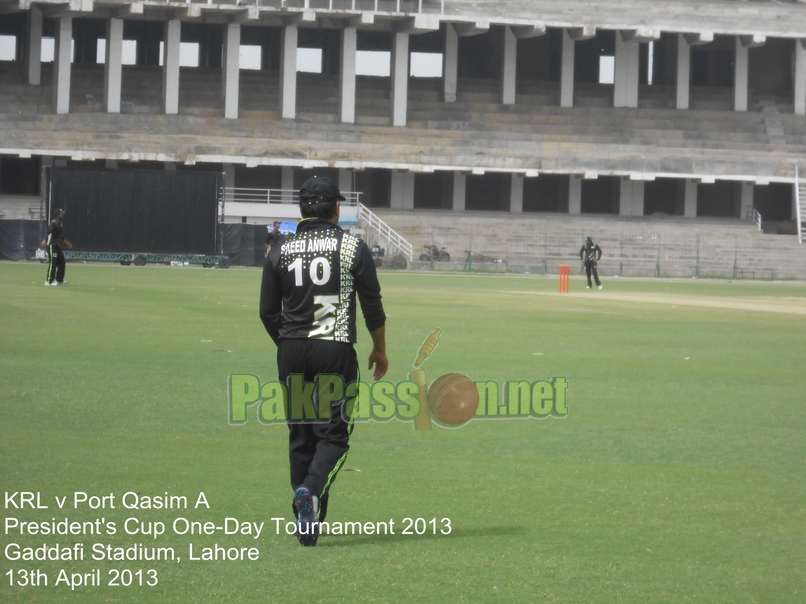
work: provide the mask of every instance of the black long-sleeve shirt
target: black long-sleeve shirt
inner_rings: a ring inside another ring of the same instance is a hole
[[[580,258],[585,262],[591,262],[598,261],[602,255],[602,251],[598,244],[589,244],[585,243],[582,247],[580,251]]]
[[[265,245],[266,245],[270,248],[274,246],[281,241],[281,233],[276,230],[268,231],[265,241]]]
[[[61,246],[64,240],[63,235],[64,228],[62,221],[55,219],[49,224],[48,230],[47,245],[54,245]]]
[[[363,241],[342,231],[340,227],[326,220],[308,219],[299,223],[296,234],[289,240],[272,248],[267,257],[263,273],[260,302],[260,317],[267,331],[275,343],[280,339],[316,339],[352,343],[356,343],[356,293],[359,300],[367,329],[371,332],[386,324],[375,265],[368,247]]]

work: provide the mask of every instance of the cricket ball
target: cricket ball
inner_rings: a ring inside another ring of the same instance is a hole
[[[477,411],[479,400],[479,395],[475,383],[466,376],[454,373],[441,376],[432,383],[428,392],[428,405],[435,418],[442,423],[452,425],[458,425],[469,421]]]

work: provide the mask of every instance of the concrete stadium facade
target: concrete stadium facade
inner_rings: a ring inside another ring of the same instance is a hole
[[[331,173],[344,189],[362,191],[367,205],[398,210],[541,212],[635,216],[663,214],[751,219],[754,206],[781,222],[797,217],[796,170],[806,151],[806,5],[797,2],[614,0],[563,2],[544,1],[248,0],[226,3],[0,0],[0,34],[15,38],[14,59],[0,62],[0,126],[0,204],[26,204],[33,185],[16,183],[20,173],[39,173],[40,166],[91,165],[118,167],[209,168],[224,171],[228,187],[293,189],[312,171]],[[390,53],[390,75],[383,78],[356,75],[356,55],[365,49]],[[412,51],[442,55],[442,77],[417,79],[409,74]],[[298,48],[321,48],[321,74],[297,74]],[[239,67],[241,45],[260,47],[261,69],[246,71]],[[198,43],[199,67],[180,67],[181,43]],[[136,64],[122,65],[124,39],[137,42]],[[598,81],[602,57],[613,59],[613,84]],[[42,38],[53,37],[54,63],[41,61]],[[228,218],[260,223],[266,216],[240,210]],[[106,40],[103,62],[97,60],[98,39]]]

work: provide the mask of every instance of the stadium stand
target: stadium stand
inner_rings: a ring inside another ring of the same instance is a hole
[[[806,3],[723,0],[586,0],[570,3],[510,0],[488,3],[463,0],[215,0],[211,3],[110,0],[0,0],[0,210],[6,219],[35,219],[47,214],[49,171],[59,167],[100,166],[109,169],[198,169],[224,172],[224,188],[293,190],[313,171],[327,171],[411,244],[413,266],[419,266],[419,252],[426,244],[450,247],[453,260],[437,268],[468,268],[476,254],[494,270],[553,272],[559,260],[574,255],[586,233],[595,233],[611,250],[601,268],[613,274],[787,278],[806,278],[799,185],[806,137]],[[287,207],[228,205],[224,194],[221,222],[262,224],[287,216]],[[387,62],[388,76],[361,75],[363,52]],[[412,74],[414,52],[431,59],[440,75]],[[300,49],[318,49],[319,64],[302,72]],[[390,242],[360,223],[368,241],[387,248]],[[257,64],[239,58],[245,49],[257,52]]]

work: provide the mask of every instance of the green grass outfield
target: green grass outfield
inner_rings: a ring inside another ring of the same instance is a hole
[[[1,472],[3,492],[37,491],[47,509],[14,509],[6,498],[0,588],[2,602],[619,602],[798,603],[806,601],[806,378],[806,287],[799,284],[605,280],[605,290],[586,292],[576,277],[569,296],[556,295],[556,280],[533,277],[382,273],[392,380],[404,380],[422,342],[436,327],[442,330],[441,342],[424,365],[430,378],[456,371],[477,380],[569,379],[567,418],[473,421],[459,429],[419,431],[400,421],[358,425],[352,439],[353,449],[334,486],[328,521],[395,521],[396,535],[324,536],[316,548],[301,548],[294,537],[275,533],[272,517],[290,517],[286,427],[261,425],[252,414],[244,426],[227,425],[227,377],[233,373],[252,373],[267,381],[275,379],[274,348],[257,317],[260,271],[69,264],[65,288],[44,288],[44,265],[0,263]],[[9,518],[25,521],[71,520],[115,522],[116,535],[21,535],[9,527]],[[173,547],[181,562],[99,562],[89,559],[93,542],[115,546]],[[227,517],[265,524],[259,540],[247,535],[175,535],[170,528],[177,517],[221,526]],[[25,547],[84,544],[85,561],[9,561],[7,544]],[[190,509],[134,510],[120,506],[123,493],[186,495]],[[257,561],[190,561],[188,546],[258,547]],[[156,569],[157,586],[107,587],[111,569]],[[452,534],[400,535],[405,518],[450,519]],[[72,508],[73,492],[115,496],[115,509]],[[102,585],[76,588],[55,584],[61,569],[68,575],[99,570]],[[126,535],[123,522],[165,523],[164,536]],[[48,576],[48,586],[21,587],[24,569],[39,569]],[[369,338],[363,331],[358,348],[363,369],[369,349]],[[192,507],[203,490],[211,508]],[[57,507],[55,497],[68,497],[64,510]]]

